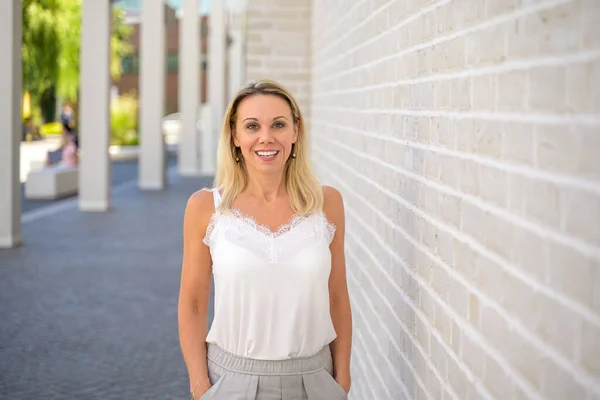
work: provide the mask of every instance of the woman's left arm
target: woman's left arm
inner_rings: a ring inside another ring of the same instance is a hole
[[[350,369],[352,334],[352,317],[346,275],[345,252],[345,214],[342,196],[337,190],[331,187],[326,187],[324,210],[330,222],[336,226],[335,234],[330,246],[332,261],[329,283],[330,301],[330,312],[337,337],[331,344],[331,348],[334,366],[334,377],[346,392],[350,391],[351,382]]]

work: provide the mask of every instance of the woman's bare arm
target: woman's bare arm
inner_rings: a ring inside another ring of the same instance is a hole
[[[352,333],[352,317],[346,275],[345,252],[344,244],[345,238],[345,216],[342,196],[336,189],[326,186],[324,210],[328,218],[336,227],[336,231],[330,247],[332,258],[332,267],[329,281],[330,301],[330,310],[332,319],[337,336],[331,345],[334,368],[334,378],[348,393],[351,385],[350,368]]]
[[[209,249],[203,242],[210,219],[214,211],[213,193],[209,191],[198,191],[191,196],[187,203],[183,225],[183,256],[178,311],[178,319],[180,344],[190,379],[190,390],[194,390],[194,398],[197,399],[211,386],[208,377],[206,353],[206,339],[208,332],[208,306],[211,283],[212,263]]]

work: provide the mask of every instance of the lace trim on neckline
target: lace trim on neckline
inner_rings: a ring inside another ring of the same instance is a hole
[[[282,236],[291,231],[301,223],[316,214],[306,215],[301,215],[295,214],[289,222],[283,224],[275,231],[271,230],[268,226],[261,224],[252,216],[245,214],[240,210],[236,208],[228,210],[217,210],[212,215],[207,228],[203,243],[210,247],[210,240],[217,223],[219,217],[228,215],[258,231],[266,237],[271,239],[275,239]],[[326,239],[330,244],[335,234],[336,226],[327,219],[323,211],[316,213],[317,220],[322,222],[325,226],[325,233]]]
[[[234,216],[243,222],[249,225],[253,228],[262,233],[266,236],[274,238],[281,236],[292,230],[296,226],[300,223],[309,217],[306,215],[302,215],[294,214],[288,222],[283,224],[278,228],[274,231],[269,227],[263,224],[258,223],[258,222],[254,217],[247,214],[236,208],[232,208],[229,212]]]

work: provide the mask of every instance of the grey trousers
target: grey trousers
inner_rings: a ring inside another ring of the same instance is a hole
[[[321,351],[310,357],[276,361],[257,360],[240,357],[226,351],[209,342],[207,352],[209,378],[213,386],[202,396],[200,400],[347,400],[348,396],[344,390],[332,377],[333,362],[329,346],[325,346]]]

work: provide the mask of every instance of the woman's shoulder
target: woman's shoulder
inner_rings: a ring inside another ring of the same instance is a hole
[[[206,228],[210,222],[211,218],[215,211],[215,197],[214,190],[212,189],[203,188],[193,193],[188,199],[186,207],[186,215],[195,221],[199,222],[201,227]]]
[[[203,188],[198,190],[191,195],[188,200],[188,205],[192,206],[192,207],[201,209],[212,208],[214,209],[215,189],[209,188]]]
[[[335,224],[340,222],[344,215],[344,210],[343,197],[339,190],[331,186],[322,185],[324,198],[323,210],[329,220]]]

